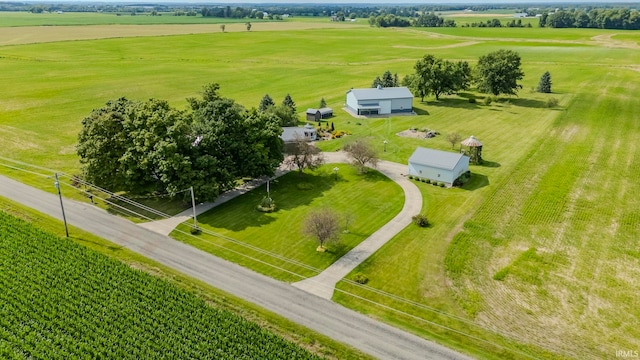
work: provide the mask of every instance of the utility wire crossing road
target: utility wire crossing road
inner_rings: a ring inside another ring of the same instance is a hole
[[[382,359],[470,359],[452,350],[390,326],[343,307],[333,302],[308,293],[290,285],[262,275],[157,233],[152,232],[129,221],[112,215],[92,205],[65,199],[64,204],[68,223],[99,236],[227,292],[251,302],[302,325]],[[58,219],[62,219],[60,204],[57,196],[28,186],[0,175],[0,195],[30,207]]]

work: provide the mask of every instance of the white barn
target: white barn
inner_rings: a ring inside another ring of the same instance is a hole
[[[469,157],[463,154],[418,147],[411,156],[408,163],[408,174],[419,178],[423,178],[444,183],[448,186],[452,186],[455,180],[465,173],[469,171]]]
[[[412,112],[412,103],[414,96],[407,87],[393,87],[385,88],[378,86],[377,88],[357,89],[352,89],[347,92],[346,97],[346,106],[353,114],[360,115],[377,115],[375,114],[386,115],[396,113]]]
[[[314,141],[318,139],[317,131],[311,124],[307,124],[303,127],[283,127],[283,133],[279,136],[285,143],[289,142],[293,142],[299,138],[309,141]]]

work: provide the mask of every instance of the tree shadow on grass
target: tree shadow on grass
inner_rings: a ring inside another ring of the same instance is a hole
[[[518,98],[514,98],[508,100],[512,105],[521,107],[536,108],[548,108],[547,102],[543,101],[534,99]]]
[[[241,231],[250,227],[259,227],[275,221],[279,218],[272,213],[261,212],[256,209],[266,195],[266,184],[248,192],[217,207],[198,217],[199,222],[217,228],[223,228],[232,231]],[[336,181],[334,175],[329,173],[314,174],[291,172],[279,178],[270,182],[270,196],[276,204],[276,212],[290,210],[301,206],[310,204],[314,199],[320,197],[333,186]]]
[[[475,165],[478,166],[490,168],[496,168],[501,166],[501,164],[500,163],[491,161],[483,160],[481,164]]]
[[[468,99],[464,98],[442,98],[436,101],[428,101],[426,105],[430,106],[445,107],[452,108],[471,109],[475,109],[479,108],[479,104],[475,103],[470,103]]]

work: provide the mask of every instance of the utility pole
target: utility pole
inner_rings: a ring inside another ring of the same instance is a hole
[[[57,172],[56,174],[55,172],[55,182],[54,184],[57,189],[58,194],[62,211],[63,220],[65,229],[66,236],[68,239],[69,235],[68,229],[64,208],[61,193],[59,181]]]
[[[267,191],[267,198],[270,199],[271,199],[270,196],[270,187],[269,185],[270,179],[267,179],[266,187]]]
[[[195,200],[193,186],[190,187],[191,194],[192,206],[193,212],[194,228],[196,229],[198,228],[197,224],[196,213]]]

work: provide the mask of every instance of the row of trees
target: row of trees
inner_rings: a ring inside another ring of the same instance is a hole
[[[552,13],[543,13],[539,23],[539,27],[566,28],[589,28],[640,30],[640,11],[626,9],[593,9],[589,10],[581,9],[577,9],[570,11],[560,11]]]
[[[392,14],[372,15],[369,19],[369,23],[371,26],[382,27],[407,27],[411,26],[418,27],[456,27],[456,24],[454,20],[442,18],[433,13],[425,13],[413,18],[408,18]]]
[[[478,91],[495,95],[504,94],[515,94],[523,87],[517,83],[524,77],[524,73],[521,69],[521,60],[519,54],[513,51],[503,49],[480,57],[477,66],[473,70],[466,61],[454,62],[437,58],[432,55],[426,55],[417,61],[414,67],[415,72],[404,77],[401,84],[410,88],[415,95],[420,96],[423,102],[425,96],[433,95],[438,99],[443,95],[449,95],[469,88],[473,82],[477,87]]]
[[[177,110],[163,100],[154,99],[138,102],[123,98],[112,100],[82,120],[82,128],[78,136],[77,151],[85,180],[114,191],[125,191],[133,193],[160,193],[175,196],[193,185],[196,198],[200,201],[211,201],[221,193],[234,187],[239,178],[272,175],[283,159],[280,120],[270,113],[246,109],[231,99],[219,96],[219,84],[205,85],[201,98],[188,98],[189,110]]]
[[[472,24],[467,23],[461,27],[532,27],[531,23],[523,24],[521,19],[516,20],[514,19],[505,23],[503,26],[502,22],[498,19],[491,19],[484,22],[473,22]]]

